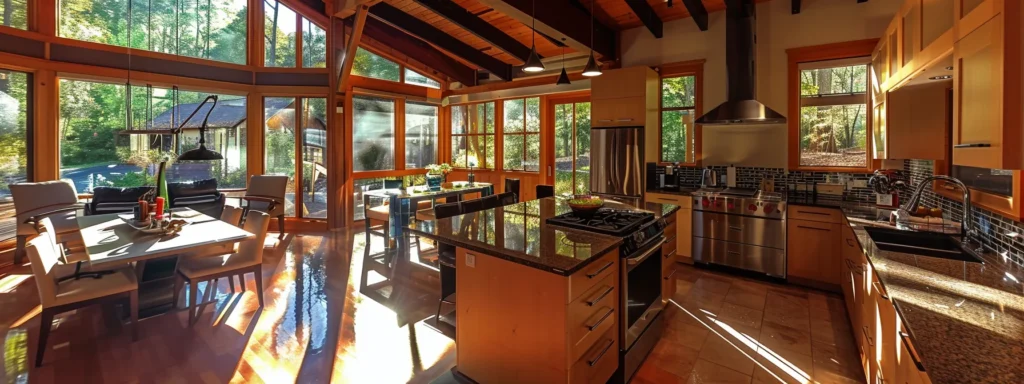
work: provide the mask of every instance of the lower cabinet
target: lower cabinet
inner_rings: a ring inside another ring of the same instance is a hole
[[[676,252],[674,256],[675,261],[682,262],[688,264],[693,264],[692,251],[692,198],[689,196],[647,192],[646,191],[644,200],[650,203],[669,204],[676,205],[680,207],[674,218],[676,226],[670,228],[666,228],[665,233],[666,238],[672,239],[676,244]]]
[[[796,219],[789,218],[787,225],[787,278],[793,283],[837,291],[841,283],[840,275],[841,271],[840,224],[827,222]]]
[[[678,217],[665,217],[666,224],[665,233],[666,240],[662,248],[662,274],[661,295],[663,304],[666,304],[672,297],[676,289],[676,281],[675,277],[676,269],[676,255],[680,252],[677,231],[678,226],[682,224]]]

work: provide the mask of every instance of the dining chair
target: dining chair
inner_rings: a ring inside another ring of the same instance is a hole
[[[509,192],[514,193],[517,197],[520,196],[520,180],[517,178],[506,178],[505,183],[504,192],[508,193]]]
[[[73,183],[68,180],[56,180],[54,181],[11,184],[9,188],[13,199],[16,213],[16,248],[14,261],[16,265],[21,263],[25,253],[25,246],[27,238],[37,234],[36,224],[42,217],[50,217],[56,231],[55,236],[58,240],[78,232],[77,211],[85,206],[78,203],[78,193]]]
[[[491,194],[480,199],[483,200],[484,210],[496,208],[500,205],[500,203],[498,195]]]
[[[553,197],[555,193],[554,192],[554,185],[546,185],[540,184],[536,186],[536,198],[539,199],[549,197]]]
[[[224,244],[206,247],[200,250],[180,255],[182,260],[190,258],[199,257],[218,256],[234,252],[237,246],[234,242],[228,244]],[[243,209],[225,204],[221,213],[220,220],[234,226],[241,226],[241,220]],[[234,290],[232,279],[232,292]]]
[[[194,325],[206,303],[197,303],[198,283],[204,281],[215,281],[220,278],[225,277],[232,278],[238,274],[244,285],[244,275],[251,272],[255,274],[256,292],[260,308],[264,306],[262,266],[262,259],[270,216],[266,213],[255,211],[249,211],[245,219],[243,229],[255,235],[254,237],[241,241],[235,252],[218,256],[192,258],[181,261],[178,267],[178,275],[175,280],[174,303],[177,304],[177,296],[185,283],[189,284],[189,328]],[[211,284],[207,289],[214,289]]]
[[[440,311],[443,303],[454,305],[456,302],[449,297],[455,294],[456,280],[455,257],[456,251],[454,246],[442,242],[438,242],[438,258],[440,274],[440,298],[435,318],[440,322]],[[434,215],[438,220],[455,216],[462,214],[462,204],[457,202],[453,203],[442,204],[434,206]]]
[[[280,175],[254,175],[250,179],[245,195],[241,197],[243,204],[243,217],[248,217],[247,213],[251,210],[265,213],[270,216],[278,219],[279,238],[283,238],[285,234],[284,226],[285,216],[286,192],[289,179],[288,176]]]
[[[485,204],[484,198],[477,198],[479,199],[467,200],[460,202],[462,209],[462,214],[467,214],[472,213],[486,209]]]
[[[138,280],[132,267],[127,265],[116,269],[112,273],[96,278],[86,278],[72,279],[58,282],[56,268],[59,264],[58,247],[53,236],[41,234],[28,241],[26,251],[31,261],[31,267],[37,285],[42,310],[41,314],[40,333],[38,340],[35,365],[41,366],[54,316],[58,314],[98,303],[128,299],[133,342],[138,339]]]
[[[518,203],[518,198],[517,194],[513,192],[508,191],[497,195],[498,205],[501,207]]]

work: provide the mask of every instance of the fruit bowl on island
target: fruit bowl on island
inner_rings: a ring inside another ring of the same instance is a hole
[[[577,195],[567,201],[574,214],[582,216],[591,216],[604,206],[604,201],[598,197],[589,195]]]

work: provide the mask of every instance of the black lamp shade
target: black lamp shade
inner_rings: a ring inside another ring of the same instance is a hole
[[[567,85],[571,84],[570,80],[565,69],[563,67],[556,83],[558,85]]]
[[[223,156],[218,152],[207,149],[203,143],[198,148],[187,151],[178,157],[177,160],[182,161],[204,161],[223,160]]]
[[[523,67],[523,72],[539,72],[545,69],[543,64],[538,54],[537,54],[535,46],[531,48],[531,52]]]
[[[582,73],[584,76],[591,77],[600,76],[602,73],[599,65],[596,61],[593,52],[591,52],[590,56],[586,65]]]

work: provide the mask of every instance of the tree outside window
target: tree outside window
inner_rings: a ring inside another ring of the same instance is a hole
[[[400,65],[381,56],[373,53],[362,48],[358,48],[353,63],[352,74],[360,76],[398,82],[401,78]]]
[[[485,169],[495,169],[495,144],[494,140],[495,108],[494,102],[451,106],[451,131],[452,137],[451,142],[452,166],[459,168],[466,168],[471,167]]]
[[[503,169],[533,172],[539,171],[540,149],[540,98],[535,98],[506,100],[503,104],[504,114],[503,137]]]
[[[799,165],[807,167],[833,167],[866,168],[868,164],[868,126],[867,117],[868,107],[867,82],[868,58],[864,58],[863,63],[851,65],[848,60],[841,64],[815,63],[813,67],[802,67],[800,71],[800,124]]]
[[[20,29],[27,29],[28,11],[27,0],[0,0],[0,25]]]
[[[667,162],[694,163],[694,126],[696,99],[695,92],[695,76],[688,76],[669,77],[661,79],[661,96],[660,100],[661,114],[661,138],[660,161]]]

